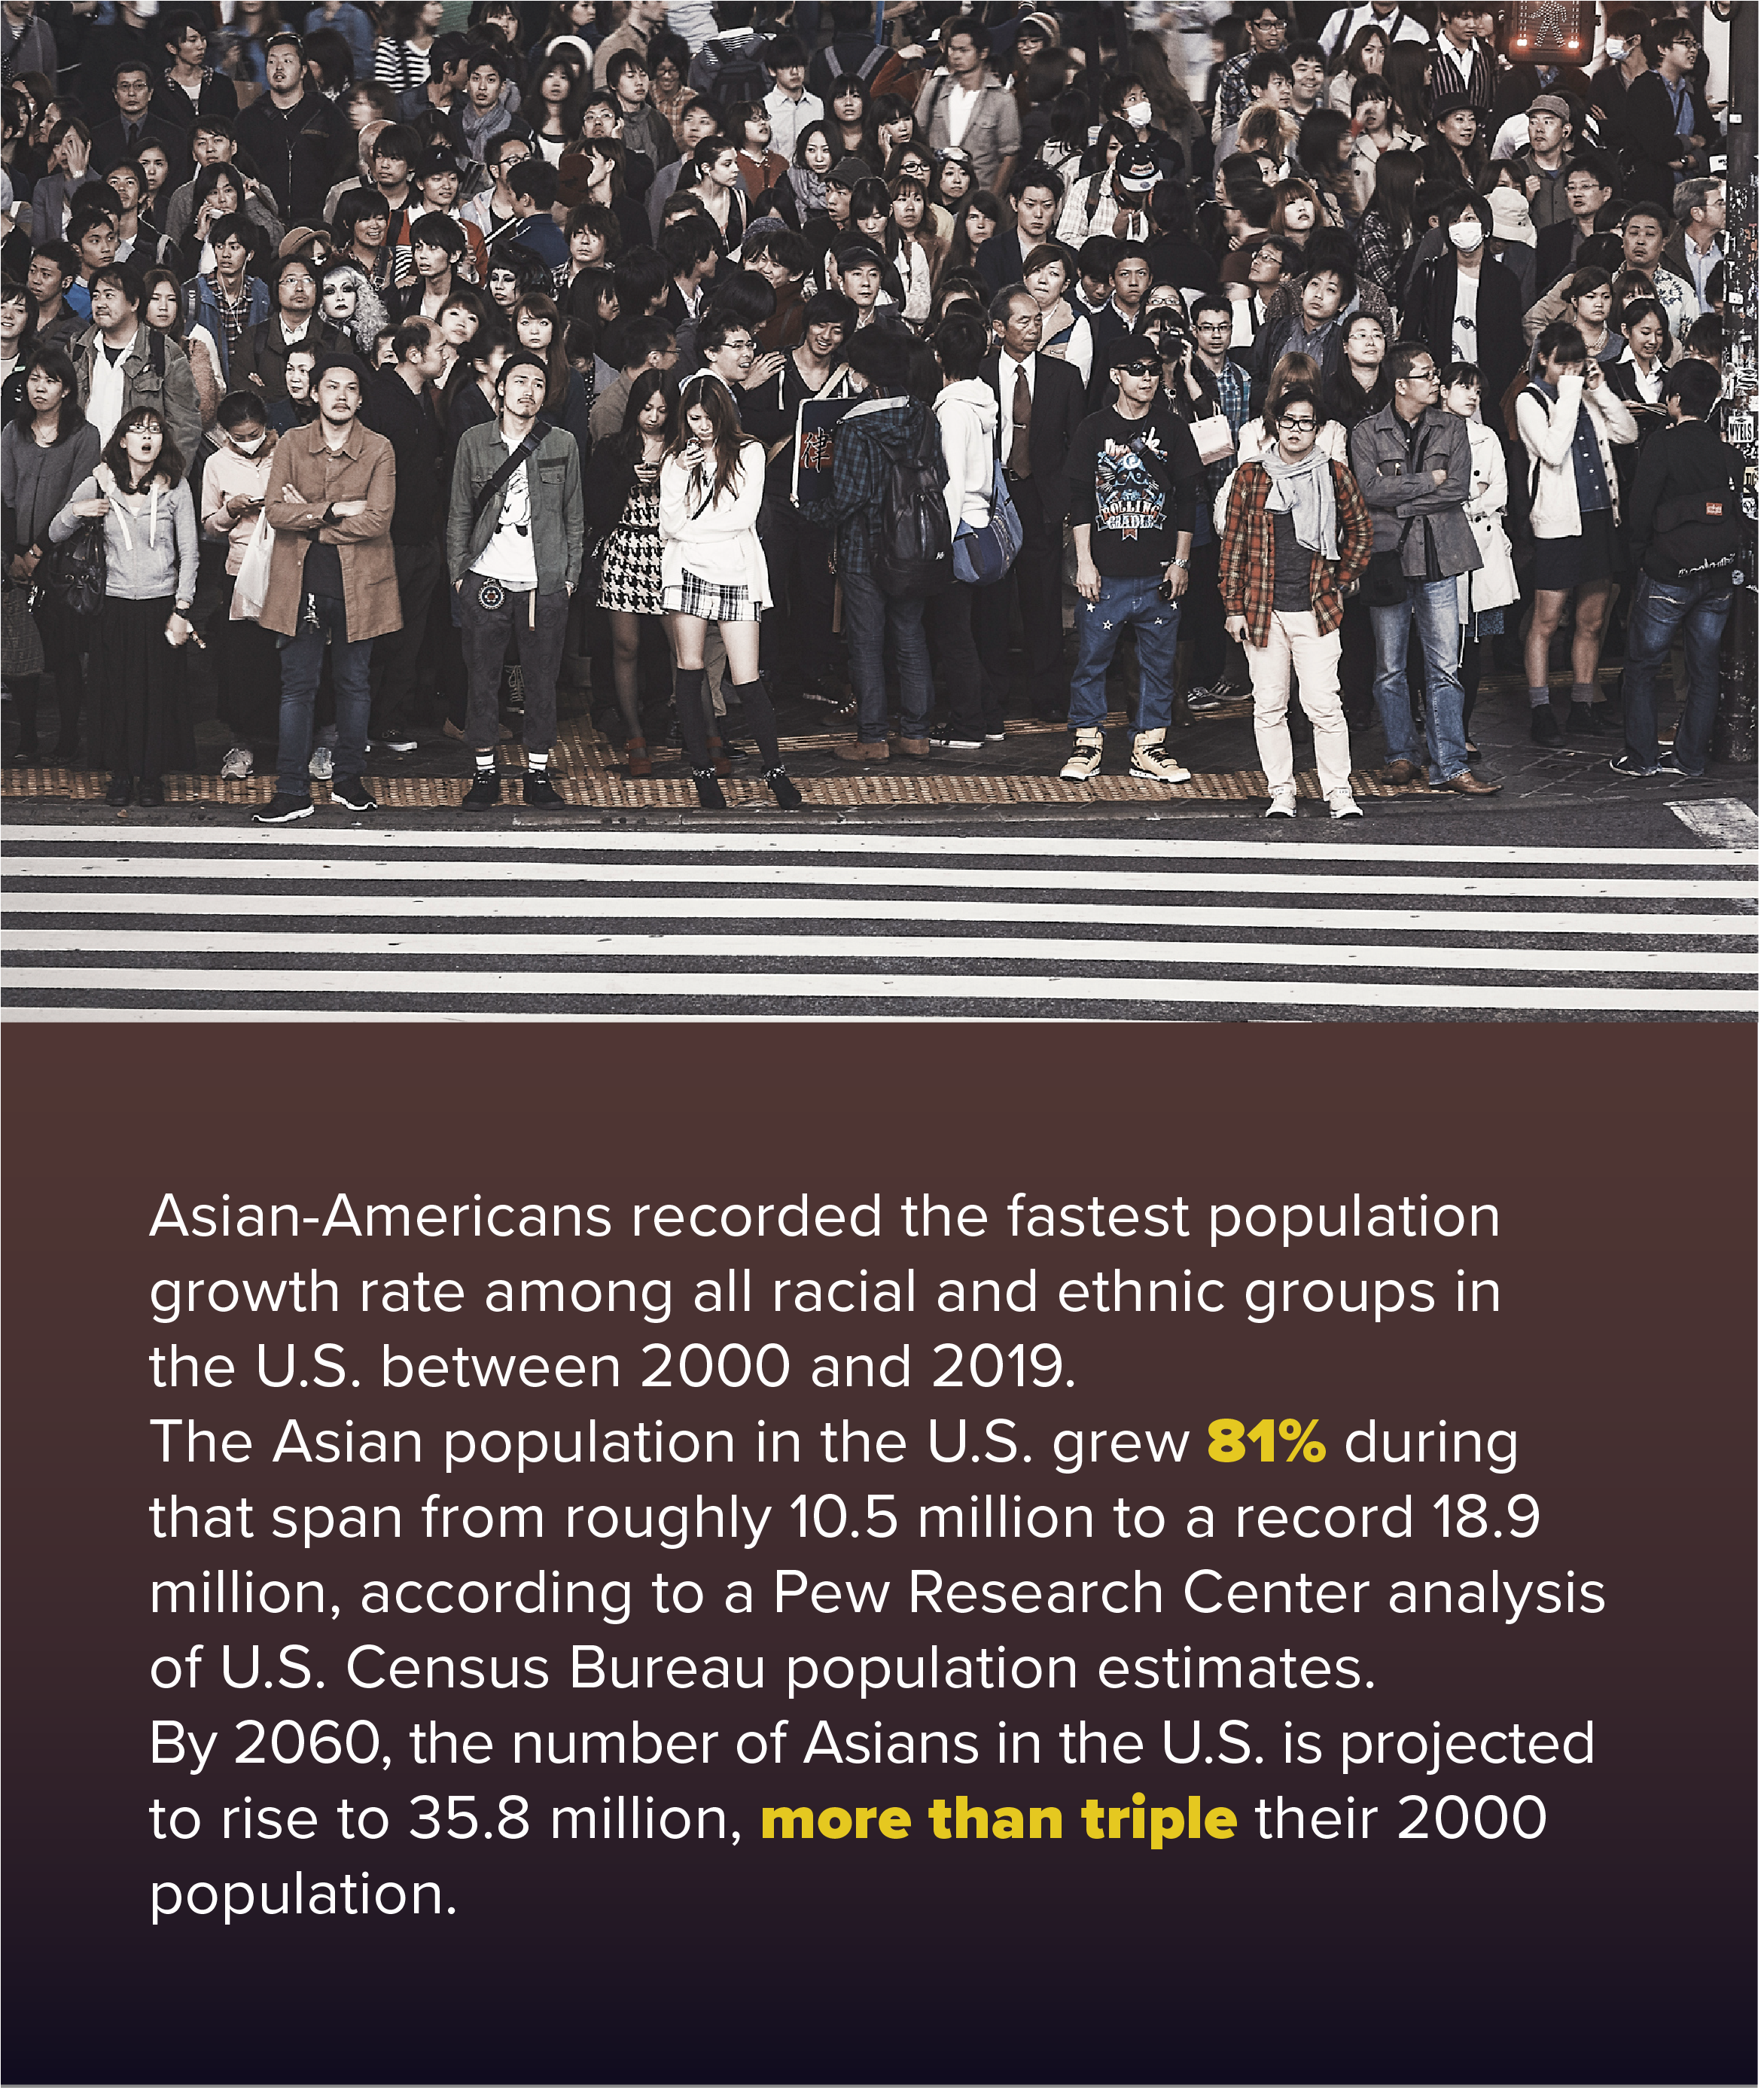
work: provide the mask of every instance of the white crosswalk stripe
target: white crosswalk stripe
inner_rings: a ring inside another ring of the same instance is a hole
[[[1755,851],[1719,844],[1647,850],[1260,841],[1233,832],[1202,841],[1124,840],[1033,831],[972,837],[886,830],[784,836],[584,830],[304,832],[268,836],[203,825],[135,828],[123,835],[32,825],[0,848],[8,896],[1,986],[8,1020],[221,1020],[907,1017],[1228,1015],[1751,1016],[1756,1012]]]

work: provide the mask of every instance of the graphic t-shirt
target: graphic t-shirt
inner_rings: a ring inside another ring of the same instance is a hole
[[[1070,520],[1091,527],[1090,557],[1104,575],[1142,576],[1161,571],[1176,554],[1178,534],[1193,529],[1202,466],[1190,431],[1159,399],[1143,420],[1126,420],[1111,407],[1081,422],[1068,463]]]

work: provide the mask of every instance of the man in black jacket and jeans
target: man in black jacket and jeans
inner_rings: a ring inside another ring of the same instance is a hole
[[[1610,764],[1621,776],[1700,778],[1706,766],[1718,698],[1719,648],[1731,608],[1739,546],[1738,490],[1743,460],[1704,420],[1720,390],[1720,378],[1706,362],[1686,357],[1667,374],[1662,397],[1671,421],[1644,446],[1629,502],[1632,552],[1637,568],[1624,684],[1625,748]],[[1659,755],[1654,680],[1682,629],[1689,682],[1685,706],[1671,752]]]
[[[441,533],[446,508],[446,490],[442,475],[442,439],[429,388],[445,369],[443,338],[438,324],[417,314],[402,320],[392,336],[393,367],[378,372],[368,387],[361,416],[364,424],[391,442],[395,453],[396,495],[391,529],[404,620],[400,629],[375,639],[371,670],[372,702],[368,747],[401,753],[414,751],[417,742],[409,729],[417,657],[428,625],[429,603],[442,574]]]

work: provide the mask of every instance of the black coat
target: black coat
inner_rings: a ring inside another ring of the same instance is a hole
[[[1671,163],[1695,149],[1686,148],[1676,128],[1672,98],[1660,74],[1651,70],[1639,75],[1630,85],[1625,107],[1634,164],[1628,183],[1629,199],[1657,201],[1669,210],[1676,183],[1696,170],[1689,168],[1676,171]],[[1702,95],[1694,84],[1690,86],[1693,132],[1704,139],[1706,148],[1718,133]],[[1707,166],[1706,153],[1701,165]]]
[[[1086,414],[1084,389],[1077,373],[1064,360],[1038,353],[1034,358],[1029,434],[1030,477],[1040,497],[1044,518],[1055,522],[1064,515],[1066,464],[1078,428]],[[985,357],[980,373],[1000,402],[1000,457],[1007,462],[1011,445],[1012,404],[1014,394],[1014,365],[1011,366],[1009,392],[1001,383],[1002,351],[995,348]]]
[[[1523,309],[1518,278],[1489,251],[1480,272],[1477,304],[1477,361],[1483,374],[1482,395],[1491,400],[1501,396],[1526,360],[1526,345],[1521,323]],[[1424,315],[1426,341],[1441,371],[1456,359],[1452,336],[1459,271],[1456,250],[1449,248],[1415,285],[1414,302],[1416,310]]]

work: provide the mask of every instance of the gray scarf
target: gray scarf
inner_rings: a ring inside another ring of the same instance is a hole
[[[1272,481],[1266,504],[1270,511],[1292,514],[1296,540],[1301,546],[1332,562],[1339,556],[1335,490],[1329,464],[1320,447],[1315,445],[1305,459],[1292,464],[1283,460],[1276,447],[1271,447],[1260,459]]]

